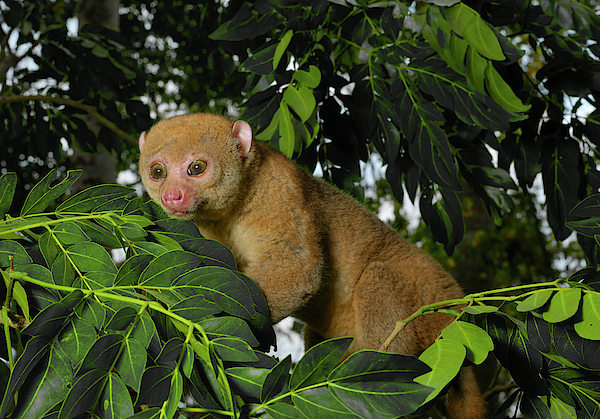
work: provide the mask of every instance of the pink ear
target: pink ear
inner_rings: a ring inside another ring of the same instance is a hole
[[[139,138],[139,143],[138,141],[139,147],[140,151],[143,147],[144,146],[146,133],[144,132],[142,132]]]
[[[232,131],[232,136],[238,140],[240,151],[243,158],[249,153],[252,145],[252,130],[249,124],[245,121],[239,120],[234,125]]]

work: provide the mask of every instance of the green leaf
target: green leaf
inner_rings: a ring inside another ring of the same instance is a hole
[[[226,369],[226,373],[230,381],[235,393],[245,397],[249,397],[259,401],[263,383],[270,370],[263,368],[241,367],[234,367]]]
[[[210,315],[219,313],[221,310],[216,303],[205,299],[204,296],[198,295],[194,295],[183,300],[176,304],[170,307],[170,311],[187,319],[197,322]]]
[[[237,337],[242,339],[252,346],[258,346],[259,342],[253,334],[248,323],[238,317],[224,316],[216,317],[210,318],[201,322],[200,323],[210,339],[214,339],[220,337]]]
[[[57,207],[56,211],[62,213],[84,213],[93,212],[98,208],[112,202],[119,201],[127,203],[121,199],[135,192],[132,188],[116,184],[111,185],[105,184],[90,187],[83,190],[72,196]]]
[[[5,240],[0,243],[0,268],[7,268],[11,266],[11,264],[18,265],[22,265],[31,264],[33,261],[25,249],[22,245],[15,241],[9,240]],[[12,256],[12,264],[10,259]]]
[[[278,44],[276,43],[268,44],[259,50],[254,53],[242,63],[242,67],[251,72],[262,75],[269,75],[273,73],[273,65],[272,61]]]
[[[494,306],[490,306],[477,304],[477,305],[468,306],[463,308],[462,311],[475,315],[482,314],[487,314],[496,312],[499,310],[498,307]]]
[[[473,48],[469,48],[467,51],[466,67],[466,71],[468,79],[471,83],[478,91],[482,93],[486,93],[485,88],[485,71],[489,61],[484,58]]]
[[[40,417],[62,402],[68,393],[73,381],[73,367],[70,362],[55,351],[51,349],[49,356],[45,356],[34,370],[28,375],[27,379],[21,388],[18,395],[18,403],[15,408],[10,417],[17,419],[35,417]]]
[[[273,62],[273,70],[275,70],[279,64],[279,63],[285,52],[293,36],[293,30],[289,29],[281,38],[278,43],[274,53]]]
[[[21,212],[19,216],[23,217],[44,211],[49,206],[54,203],[75,183],[82,173],[82,170],[72,170],[67,172],[67,176],[55,186],[50,187],[56,177],[56,170],[52,170],[39,182],[33,187],[27,196]]]
[[[49,306],[40,312],[28,326],[24,329],[22,333],[32,336],[42,336],[51,339],[56,335],[66,322],[68,318],[72,315],[74,309],[83,299],[83,293],[79,290],[75,290],[69,294],[60,301]]]
[[[67,419],[76,417],[80,414],[84,413],[96,403],[101,393],[106,378],[109,373],[108,370],[101,368],[96,368],[88,371],[83,375],[74,383],[65,400],[59,412],[58,419]]]
[[[490,59],[498,61],[502,61],[506,58],[494,31],[485,20],[483,20],[479,14],[464,3],[459,3],[447,9],[446,14],[449,23],[453,30],[467,41],[469,45],[475,49],[484,56]]]
[[[291,120],[292,117],[287,104],[283,101],[280,105],[279,130],[279,150],[288,157],[292,156],[295,149],[295,133],[292,121]]]
[[[103,307],[99,302],[92,298],[88,298],[84,300],[83,304],[77,307],[76,312],[81,319],[86,321],[92,325],[96,330],[100,330],[105,321],[106,313]]]
[[[175,250],[163,254],[152,260],[143,272],[139,282],[142,285],[150,287],[165,286],[170,285],[172,281],[180,275],[197,267],[203,262],[203,258],[192,253],[180,250]]]
[[[260,401],[263,403],[273,399],[278,395],[288,390],[289,373],[292,365],[291,355],[288,355],[275,366],[270,371],[265,378],[262,389],[261,388]]]
[[[133,331],[130,336],[131,339],[135,339],[141,344],[144,349],[148,348],[153,337],[156,337],[157,335],[156,327],[154,322],[148,313],[144,312],[138,320],[134,327]]]
[[[582,338],[593,340],[600,340],[600,294],[592,292],[586,292],[583,297],[582,311],[581,309],[582,320],[574,325],[575,330]]]
[[[507,83],[504,81],[491,62],[488,62],[485,71],[484,70],[486,90],[493,99],[506,110],[510,112],[519,113],[528,111],[531,107],[531,105],[524,105],[520,99],[516,95]]]
[[[344,403],[344,400],[340,401],[330,390],[325,387],[316,387],[298,392],[292,393],[292,399],[298,410],[303,413],[304,417],[309,418],[316,417],[326,419],[349,419],[364,418],[368,416],[356,415],[350,411]]]
[[[61,253],[54,261],[51,268],[52,278],[53,276],[53,282],[59,285],[68,286],[72,286],[75,278],[75,271],[73,266],[71,262],[65,253]]]
[[[308,87],[313,89],[318,87],[321,81],[321,73],[319,69],[313,65],[309,65],[309,72],[302,70],[298,70],[293,74],[292,79],[296,80],[304,86]]]
[[[166,402],[165,416],[169,418],[174,417],[176,413],[179,406],[179,403],[182,398],[183,392],[183,377],[179,369],[174,369],[171,380],[171,386],[168,398]]]
[[[303,85],[297,88],[290,84],[283,93],[283,101],[292,108],[300,118],[301,123],[306,122],[310,117],[315,109],[316,105],[313,89]]]
[[[117,273],[117,269],[109,253],[99,244],[91,242],[85,242],[71,246],[68,250],[68,255],[79,270],[83,272],[87,272],[100,271],[115,274]]]
[[[467,352],[465,346],[461,343],[451,338],[446,338],[437,340],[419,356],[419,359],[428,365],[432,371],[415,378],[415,382],[435,389],[428,396],[425,402],[432,400],[458,375]]]
[[[146,254],[138,254],[129,258],[120,266],[115,279],[115,285],[120,286],[125,286],[135,284],[138,282],[142,273],[154,258],[153,255],[145,253]]]
[[[278,23],[281,18],[277,13],[268,13],[261,15],[250,9],[252,3],[244,2],[233,18],[220,25],[214,32],[209,35],[209,39],[218,40],[239,41],[251,39],[261,35],[271,30]]]
[[[171,368],[160,366],[152,366],[146,369],[142,377],[141,386],[136,405],[157,405],[167,400],[171,387],[171,379],[173,372]]]
[[[79,226],[84,232],[92,241],[102,246],[109,248],[122,248],[122,242],[115,236],[113,232],[102,227],[88,220],[79,220],[76,221]]]
[[[90,241],[90,238],[86,235],[78,224],[74,222],[63,222],[56,225],[52,230],[56,238],[61,244],[66,245],[70,245]]]
[[[299,388],[306,387],[326,381],[327,377],[340,362],[351,343],[353,339],[349,337],[344,337],[325,341],[310,348],[297,364],[294,369],[290,381],[290,389],[295,390]]]
[[[112,317],[106,326],[106,329],[115,330],[125,330],[134,320],[139,311],[132,307],[127,306],[119,309]]]
[[[126,418],[132,416],[134,412],[131,398],[125,384],[115,372],[109,374],[103,391],[98,401],[98,406],[103,418],[110,419],[115,419]]]
[[[9,210],[12,203],[13,199],[16,189],[17,181],[17,177],[16,173],[9,172],[4,174],[0,178],[0,218],[1,220]]]
[[[543,312],[543,319],[551,323],[557,323],[571,318],[578,310],[581,297],[581,288],[566,288],[564,289],[559,289],[553,296],[547,311]]]
[[[93,326],[86,321],[73,316],[69,321],[65,328],[61,332],[53,345],[53,351],[58,351],[63,359],[68,359],[70,364],[70,368],[75,369],[84,358],[86,354],[96,341],[96,331]]]
[[[286,403],[274,403],[265,406],[265,410],[268,415],[271,419],[295,419],[303,416],[302,415],[296,406],[291,405]]]
[[[467,358],[472,362],[477,365],[481,364],[487,357],[490,351],[494,350],[494,345],[489,335],[481,328],[474,324],[462,321],[455,321],[442,330],[441,335],[443,339],[451,339],[459,342],[465,346],[467,350]]]
[[[171,287],[164,288],[179,295],[201,295],[208,300],[216,303],[220,309],[227,313],[247,319],[250,319],[254,313],[252,296],[247,286],[234,272],[224,268],[218,267],[208,266],[195,269],[177,278]]]
[[[30,373],[43,358],[50,347],[50,343],[48,338],[44,336],[36,336],[28,341],[24,351],[18,359],[11,373],[9,383],[5,391],[0,411],[0,417],[5,417],[14,400],[14,396]]]
[[[413,381],[416,377],[429,371],[428,366],[414,357],[398,354],[391,354],[372,351],[360,351],[353,354],[337,368],[332,372],[329,378],[329,390],[350,410],[355,414],[364,418],[393,418],[414,412],[423,402],[427,397],[430,389]],[[392,382],[384,379],[391,376],[395,377]]]
[[[111,333],[100,336],[87,353],[81,365],[77,371],[77,376],[80,377],[88,372],[101,369],[111,365],[116,361],[124,341],[124,337],[118,334]]]
[[[555,289],[542,289],[544,290],[539,290],[529,296],[524,300],[519,303],[516,308],[518,312],[524,312],[534,310],[541,307],[545,305],[555,291]]]
[[[524,393],[523,397],[519,406],[522,413],[526,418],[537,419],[551,419],[552,417],[550,410],[543,401],[539,398],[535,396]]]
[[[233,337],[228,337],[226,338],[218,338],[211,341],[211,342],[216,352],[223,361],[246,362],[251,362],[258,361],[258,358],[248,343],[241,339]]]

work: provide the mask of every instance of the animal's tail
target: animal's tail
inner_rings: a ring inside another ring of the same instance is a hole
[[[447,405],[450,418],[455,419],[484,419],[486,411],[486,403],[482,396],[481,392],[478,386],[472,367],[463,367],[458,378],[451,387],[448,393]]]

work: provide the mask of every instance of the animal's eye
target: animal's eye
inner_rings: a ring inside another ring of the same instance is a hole
[[[161,179],[166,178],[167,173],[166,169],[162,164],[158,163],[152,166],[150,170],[150,174],[152,178],[157,179]]]
[[[192,176],[194,176],[202,174],[205,170],[207,166],[206,162],[202,160],[195,160],[189,165],[188,170],[188,174]]]

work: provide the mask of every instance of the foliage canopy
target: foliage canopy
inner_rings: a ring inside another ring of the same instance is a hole
[[[527,418],[596,417],[599,413],[600,290],[598,286],[599,180],[597,165],[598,110],[580,113],[588,105],[594,108],[598,91],[600,22],[592,3],[561,0],[464,3],[442,0],[411,3],[350,0],[228,2],[204,2],[200,5],[147,1],[124,2],[121,34],[89,25],[76,36],[67,33],[67,20],[75,13],[75,2],[25,2],[13,0],[2,2],[3,41],[0,104],[4,171],[15,171],[32,189],[17,188],[17,175],[7,172],[0,180],[0,255],[3,334],[0,341],[0,389],[4,389],[0,417],[178,417],[185,413],[221,417],[390,417],[427,410],[464,363],[480,364],[492,351],[518,385],[499,411],[515,403]],[[65,177],[56,184],[54,171],[42,179],[35,164],[45,165],[64,153],[60,140],[93,152],[99,143],[120,152],[125,167],[133,160],[136,135],[151,124],[149,108],[139,99],[146,92],[154,112],[169,110],[168,101],[224,107],[223,96],[243,103],[245,118],[257,129],[257,138],[268,141],[312,170],[319,161],[326,177],[341,187],[352,188],[362,173],[360,164],[376,149],[387,166],[387,179],[397,199],[418,200],[423,218],[449,254],[464,235],[463,213],[457,193],[467,182],[497,221],[513,209],[511,190],[529,187],[538,174],[542,175],[549,223],[559,241],[576,231],[591,265],[569,279],[470,294],[463,299],[428,306],[398,324],[441,310],[458,315],[433,346],[418,358],[372,351],[358,352],[339,364],[351,339],[336,339],[310,349],[290,374],[291,359],[276,360],[263,354],[275,340],[261,293],[250,280],[238,272],[228,249],[200,237],[193,225],[167,219],[153,203],[144,204],[126,187],[104,184],[64,198],[79,172],[63,170]],[[126,250],[126,261],[118,268],[105,248]],[[91,115],[101,123],[100,133],[91,131],[80,116]],[[32,58],[36,68],[17,67],[24,58]],[[16,34],[16,47],[7,46],[10,35]],[[460,314],[453,307],[468,304]]]

